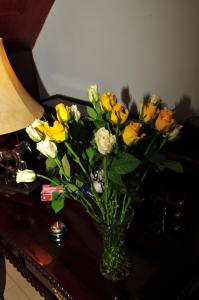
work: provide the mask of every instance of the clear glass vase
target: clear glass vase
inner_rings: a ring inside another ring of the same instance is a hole
[[[131,270],[131,265],[127,251],[126,244],[126,235],[128,231],[130,225],[133,219],[134,215],[133,210],[131,212],[122,224],[114,224],[110,225],[104,224],[100,224],[99,229],[102,237],[103,247],[101,259],[100,264],[100,271],[103,276],[108,279],[114,281],[122,280],[126,278],[130,274]]]

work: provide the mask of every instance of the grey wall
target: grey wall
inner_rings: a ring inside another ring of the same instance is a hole
[[[83,99],[87,99],[86,90],[88,85],[95,83],[99,85],[101,92],[111,89],[120,99],[122,89],[128,87],[131,99],[138,103],[143,96],[148,93],[159,93],[167,104],[172,108],[177,104],[177,111],[179,118],[183,119],[198,112],[199,108],[199,41],[198,37],[199,21],[199,0],[56,0],[33,50],[33,54],[40,77],[50,96],[57,93]]]

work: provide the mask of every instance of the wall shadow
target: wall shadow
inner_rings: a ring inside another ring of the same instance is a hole
[[[174,112],[175,110],[175,117],[176,121],[180,123],[182,122],[186,122],[186,120],[194,119],[198,116],[199,112],[199,109],[194,109],[191,104],[191,99],[188,95],[184,94],[180,99],[179,102],[175,103]],[[139,106],[132,97],[130,93],[129,88],[128,86],[124,86],[121,91],[121,99],[124,104],[129,110],[131,116],[135,116],[138,115],[139,111]],[[148,93],[143,96],[143,102],[146,103],[149,99],[151,95]],[[162,101],[167,105],[166,101]]]
[[[191,99],[188,95],[184,94],[180,99],[179,102],[175,104],[175,108],[176,120],[179,122],[183,122],[190,118],[197,116],[199,112],[199,110],[193,108],[191,104]]]
[[[41,100],[44,99],[48,98],[50,96],[41,78],[36,65],[35,63],[36,77],[38,88],[39,96]]]
[[[128,86],[124,86],[121,91],[121,99],[122,101],[129,110],[129,106],[131,102],[132,98],[129,92],[129,88]]]
[[[135,99],[132,99],[132,97],[129,91],[129,87],[128,86],[124,86],[121,91],[121,99],[124,104],[129,110],[130,114],[132,117],[136,117],[139,113],[140,108],[139,105],[141,104],[137,104],[135,101]],[[150,94],[145,94],[143,97],[143,102],[145,103],[149,100],[150,96]]]
[[[129,111],[131,116],[136,116],[138,113],[138,109],[137,105],[134,100],[130,94],[129,89],[129,87],[128,86],[124,86],[121,91],[121,96],[122,104],[123,102],[126,107],[127,107]]]

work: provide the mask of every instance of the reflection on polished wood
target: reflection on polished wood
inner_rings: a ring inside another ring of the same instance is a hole
[[[176,243],[175,238],[165,239],[152,233],[143,226],[139,226],[139,222],[134,221],[127,237],[128,247],[133,267],[132,272],[128,279],[117,283],[109,281],[102,276],[99,271],[99,264],[102,248],[101,241],[93,222],[80,205],[69,199],[65,201],[65,208],[56,215],[51,209],[44,206],[40,199],[40,191],[36,191],[29,195],[10,194],[8,199],[2,192],[0,196],[0,250],[21,273],[46,299],[53,300],[73,299],[84,300],[109,300],[113,299],[126,300],[143,300],[154,299],[168,300],[172,296],[174,300],[186,289],[187,295],[191,295],[193,286],[199,281],[199,250],[196,246],[198,240],[190,232],[194,233],[194,223],[199,223],[192,213],[192,223],[188,224],[188,230],[180,241],[180,243]],[[52,224],[58,220],[66,224],[68,231],[66,238],[61,246],[58,246],[49,239],[49,230]],[[4,260],[2,255],[0,259],[2,280],[0,286],[2,292],[4,288]],[[14,201],[14,197],[21,197],[22,203],[30,197],[32,205],[25,205]],[[170,199],[174,198],[176,202],[184,197],[176,194],[176,182],[175,182],[174,194],[170,193]],[[158,202],[165,207],[169,203],[167,195],[166,202]],[[175,207],[172,202],[166,209]],[[177,220],[172,210],[171,216]],[[175,208],[180,209],[177,203]],[[176,222],[174,227],[179,226]]]
[[[3,293],[5,289],[6,278],[5,263],[5,258],[1,251],[1,247],[0,249],[0,300],[3,300]]]

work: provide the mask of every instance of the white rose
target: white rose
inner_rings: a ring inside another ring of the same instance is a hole
[[[41,141],[43,139],[44,135],[35,128],[31,126],[29,126],[26,128],[26,132],[30,138],[31,139],[35,142],[36,142],[36,143]]]
[[[95,137],[94,138],[97,145],[98,151],[102,154],[104,155],[109,154],[112,152],[113,146],[116,142],[116,138],[114,134],[113,136],[108,130],[103,127],[102,127],[95,133]]]
[[[36,179],[36,175],[34,171],[32,170],[26,169],[24,170],[18,170],[16,174],[16,181],[17,183],[26,182],[32,182]]]
[[[39,119],[35,119],[31,125],[31,127],[35,128],[40,125],[44,124],[45,122]]]
[[[167,137],[169,141],[174,141],[177,137],[179,135],[180,131],[183,126],[178,124],[172,129],[174,130],[172,130],[165,135],[165,137]]]
[[[74,116],[76,122],[78,122],[81,116],[80,112],[77,108],[77,105],[72,105],[70,108]]]
[[[41,152],[41,153],[47,157],[54,158],[57,156],[57,152],[58,152],[56,144],[48,139],[45,139],[45,140],[38,143],[37,142],[37,147],[36,145],[37,150]]]
[[[157,105],[159,102],[160,104],[161,98],[159,95],[155,94],[154,93],[151,97],[150,102],[154,104],[155,105]]]
[[[96,84],[94,85],[89,86],[88,91],[88,97],[91,103],[94,103],[98,101],[99,99],[98,87]]]

